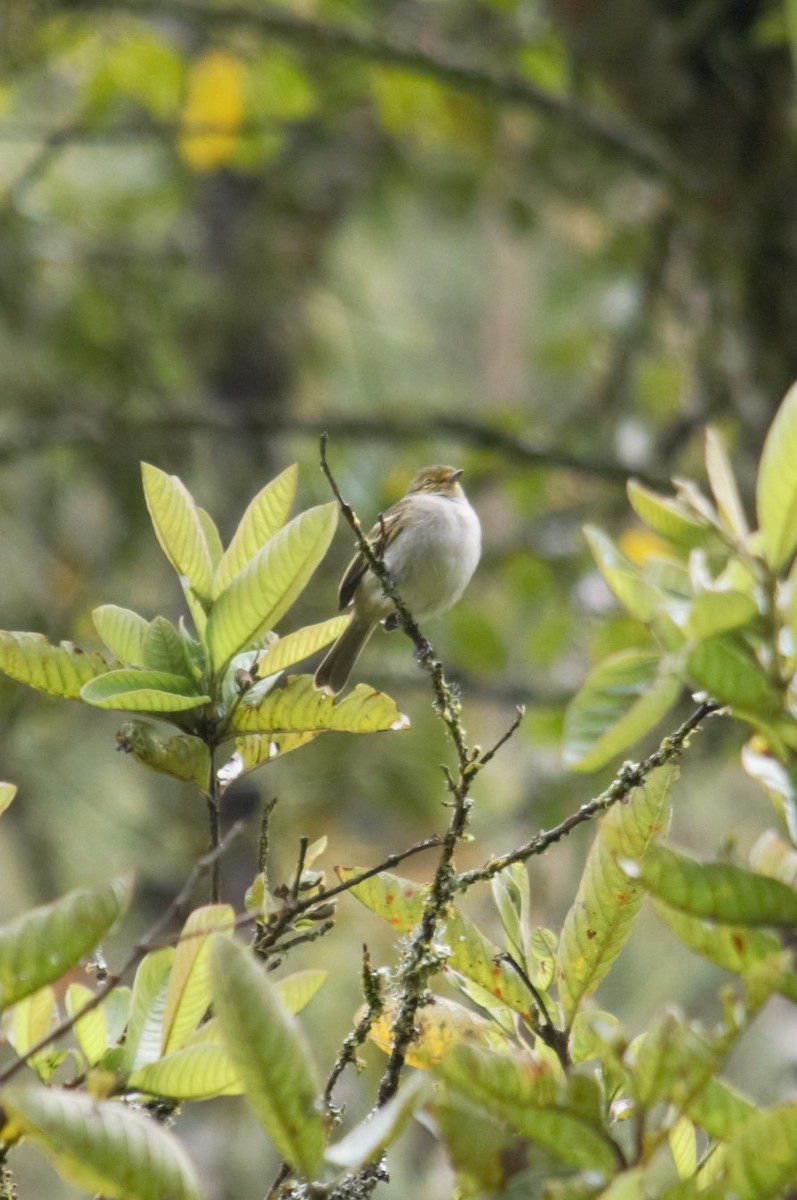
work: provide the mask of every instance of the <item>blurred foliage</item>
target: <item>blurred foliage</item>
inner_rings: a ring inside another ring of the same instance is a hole
[[[485,530],[485,558],[464,600],[428,633],[463,691],[469,732],[486,745],[501,733],[516,702],[530,705],[523,731],[475,786],[474,847],[461,847],[460,869],[480,863],[479,846],[499,852],[554,824],[601,787],[563,773],[560,757],[564,705],[593,666],[617,651],[651,654],[650,633],[616,606],[580,534],[585,521],[603,528],[635,562],[651,548],[624,497],[627,475],[664,494],[671,474],[702,478],[704,424],[720,428],[749,513],[763,434],[796,370],[797,194],[789,7],[775,0],[723,5],[649,0],[584,4],[459,0],[456,5],[320,0],[294,7],[166,3],[84,6],[20,0],[4,12],[0,56],[0,628],[37,630],[99,650],[90,614],[102,602],[177,619],[171,577],[152,540],[138,480],[140,458],[179,474],[228,539],[249,496],[293,460],[300,463],[300,507],[330,500],[314,461],[323,428],[342,489],[366,523],[397,498],[418,466],[436,460],[461,464]],[[0,910],[6,917],[104,876],[137,870],[139,927],[163,908],[207,842],[189,786],[140,771],[112,753],[118,720],[0,684],[4,777],[20,785],[0,841]],[[406,640],[396,633],[370,643],[365,677],[394,694],[413,720],[412,740],[322,738],[264,772],[263,797],[279,796],[273,824],[281,874],[292,871],[298,837],[331,834],[329,862],[368,863],[440,826],[440,733]],[[757,787],[734,769],[743,735],[714,722],[691,753],[674,819],[676,840],[707,854],[726,841],[746,853],[767,822]],[[212,1136],[189,1115],[186,1136],[210,1196],[261,1196],[273,1167],[232,1099]],[[659,933],[632,937],[599,996],[638,1032],[658,1004]],[[789,1017],[774,1031],[765,1018],[731,1060],[732,1076],[766,1098],[789,1085]],[[578,835],[533,865],[535,921],[557,928],[571,903],[586,848]],[[716,1014],[716,974],[666,942],[674,996],[694,1015]],[[412,1142],[385,1195],[444,1195],[451,1182],[425,1140]],[[329,619],[350,540],[343,533],[296,608],[296,627]],[[243,781],[228,793],[229,813],[246,816],[251,831],[227,880],[236,908],[255,871],[257,788]],[[360,1000],[351,962],[352,991],[308,1012],[309,1035],[329,1062]],[[313,948],[312,966],[329,966],[361,938],[357,906],[341,902],[338,933]],[[49,1175],[29,1184],[27,1194],[72,1195]],[[495,916],[473,892],[466,904],[495,935]],[[392,938],[374,932],[373,958],[393,960]],[[344,1080],[341,1092],[358,1115],[362,1092]]]

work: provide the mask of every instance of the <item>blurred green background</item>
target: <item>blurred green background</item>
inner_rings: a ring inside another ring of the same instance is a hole
[[[703,425],[721,426],[748,494],[765,428],[797,370],[797,182],[793,70],[782,4],[759,2],[460,0],[450,2],[319,0],[284,6],[173,2],[50,4],[21,0],[3,12],[0,71],[0,625],[97,646],[90,609],[106,601],[177,618],[181,592],[149,526],[138,475],[141,458],[179,474],[228,537],[249,497],[288,462],[299,461],[301,507],[330,498],[318,466],[318,435],[326,429],[337,480],[366,523],[395,500],[418,467],[437,460],[461,466],[485,531],[485,557],[463,601],[427,631],[462,693],[468,734],[486,747],[510,724],[517,702],[529,706],[522,730],[475,786],[474,839],[457,858],[467,868],[563,818],[609,780],[565,774],[559,752],[563,707],[594,660],[649,636],[618,611],[586,554],[580,526],[588,519],[612,529],[632,558],[655,548],[630,516],[623,481],[701,474]],[[127,944],[162,909],[207,844],[206,812],[191,791],[115,754],[116,717],[34,694],[0,680],[0,774],[21,787],[0,833],[0,915],[4,920],[71,887],[137,871],[139,904],[118,942]],[[330,837],[323,864],[367,865],[444,826],[446,740],[407,640],[397,634],[374,637],[357,673],[394,696],[412,719],[411,732],[362,738],[328,734],[231,791],[228,816],[243,815],[248,833],[227,864],[227,897],[239,907],[254,869],[260,799],[279,797],[273,825],[275,873],[290,875],[300,835]],[[675,840],[705,854],[733,840],[744,850],[771,818],[766,802],[737,766],[741,735],[729,720],[712,722],[690,750],[676,799]],[[665,1000],[711,1020],[721,979],[646,914],[598,997],[636,1033]],[[241,1101],[190,1108],[178,1124],[203,1175],[206,1200],[246,1200],[264,1195],[278,1163]],[[359,1002],[360,943],[367,941],[376,964],[396,962],[388,929],[344,897],[336,930],[286,965],[325,965],[332,976],[304,1020],[324,1068],[331,1063]],[[795,1021],[773,1003],[732,1062],[731,1076],[761,1098],[777,1098],[793,1084]],[[591,833],[583,828],[530,867],[536,921],[557,929],[575,891]],[[429,1136],[418,1128],[394,1157],[387,1197],[449,1195],[452,1181]],[[342,526],[330,555],[290,619],[295,626],[329,616],[352,541]],[[23,1150],[16,1165],[21,1197],[77,1195]],[[351,1116],[368,1111],[383,1057],[371,1047],[367,1074],[340,1085]],[[488,895],[473,891],[465,905],[495,939],[500,935]],[[425,879],[432,863],[416,859],[406,872]]]

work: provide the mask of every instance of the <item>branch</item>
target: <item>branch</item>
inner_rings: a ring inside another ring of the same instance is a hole
[[[707,700],[671,735],[664,739],[657,750],[640,763],[626,762],[610,786],[598,796],[583,805],[551,830],[541,832],[525,844],[502,856],[489,860],[484,866],[462,873],[457,877],[456,890],[464,891],[477,882],[489,880],[515,862],[525,862],[528,858],[541,854],[578,826],[601,814],[618,802],[626,799],[634,789],[641,787],[652,771],[680,757],[688,746],[689,739],[707,717],[722,711],[723,706],[712,700]]]
[[[200,879],[213,871],[218,860],[227,850],[232,842],[242,834],[244,826],[242,822],[236,822],[221,841],[197,862],[180,890],[143,938],[137,942],[117,974],[111,974],[90,1000],[27,1050],[25,1054],[0,1073],[0,1086],[4,1085],[22,1069],[28,1060],[69,1032],[77,1022],[100,1005],[107,995],[118,987],[126,975],[133,971],[148,953],[162,944],[161,935],[163,929],[175,919],[182,916]]]
[[[375,63],[399,68],[455,88],[489,103],[526,108],[556,120],[593,141],[612,156],[628,164],[643,175],[668,178],[673,175],[672,165],[630,130],[518,76],[466,64],[442,51],[433,52],[380,36],[299,16],[285,9],[249,6],[241,3],[221,5],[199,0],[109,0],[69,0],[62,6],[70,11],[120,9],[139,16],[177,17],[212,25],[242,25],[256,28],[271,37],[304,48],[337,53]]]

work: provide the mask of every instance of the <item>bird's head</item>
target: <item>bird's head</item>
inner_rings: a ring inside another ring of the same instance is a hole
[[[414,478],[408,487],[408,494],[438,494],[451,497],[459,497],[465,494],[459,482],[463,473],[463,469],[444,465],[434,465],[422,469]]]

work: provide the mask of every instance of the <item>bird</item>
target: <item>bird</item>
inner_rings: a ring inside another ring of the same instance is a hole
[[[404,496],[381,516],[367,537],[375,555],[383,561],[409,610],[416,619],[423,620],[446,611],[461,597],[477,566],[481,552],[481,526],[460,482],[464,469],[435,464],[418,471]],[[314,679],[315,687],[335,696],[343,689],[357,659],[377,625],[384,621],[386,628],[395,628],[399,621],[392,601],[384,594],[381,583],[369,568],[362,551],[355,555],[344,574],[338,590],[340,612],[350,606],[352,618],[317,669]]]

